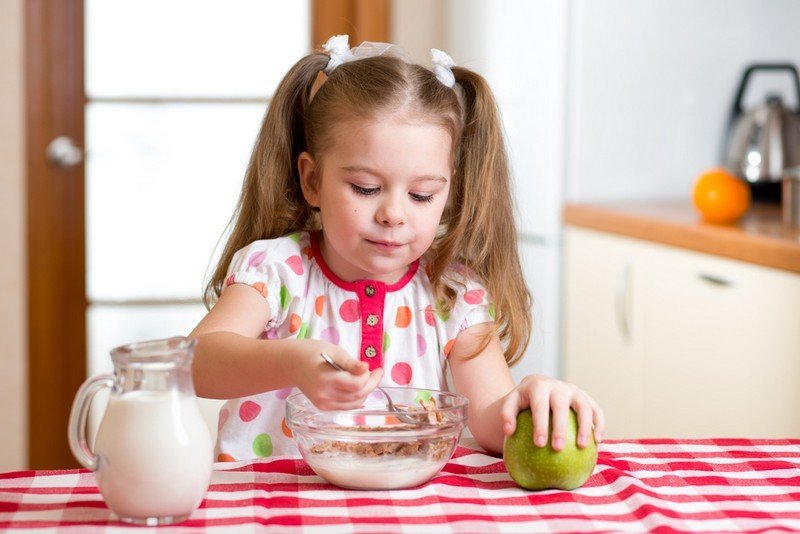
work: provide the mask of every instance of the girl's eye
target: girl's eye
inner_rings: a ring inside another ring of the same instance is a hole
[[[354,192],[360,195],[369,196],[373,195],[379,192],[379,188],[375,187],[376,188],[367,188],[359,186],[355,184],[351,184],[351,188],[352,188]]]
[[[432,202],[433,198],[433,195],[423,195],[414,193],[410,193],[410,195],[415,201],[420,202]]]

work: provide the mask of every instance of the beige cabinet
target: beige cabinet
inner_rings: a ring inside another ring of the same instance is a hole
[[[607,437],[800,437],[800,275],[606,233],[569,227],[565,231],[564,377],[585,389],[597,399],[607,415]]]
[[[639,292],[633,290],[639,275],[636,255],[640,252],[625,241],[599,234],[595,237],[567,229],[564,244],[564,266],[563,359],[564,378],[582,387],[597,400],[610,420],[607,426],[606,436],[637,436],[642,428],[643,366],[639,344],[641,337],[635,334],[639,319],[631,312],[640,308],[637,299]]]

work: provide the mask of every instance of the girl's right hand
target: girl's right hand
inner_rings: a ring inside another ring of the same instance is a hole
[[[297,340],[298,348],[296,353],[284,359],[288,366],[287,373],[295,384],[317,408],[324,410],[347,410],[361,407],[367,397],[379,383],[383,375],[381,367],[370,373],[367,363],[358,360],[349,355],[339,346],[319,340]],[[347,372],[338,370],[327,363],[321,356],[322,351],[328,355]]]

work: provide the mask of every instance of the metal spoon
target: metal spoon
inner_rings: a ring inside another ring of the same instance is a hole
[[[422,423],[425,421],[399,410],[394,404],[391,398],[385,390],[378,386],[375,387],[386,397],[388,410],[394,412],[399,420],[408,424],[417,424]],[[330,356],[321,351],[320,355],[329,365],[338,370],[348,372],[348,371],[335,362]]]

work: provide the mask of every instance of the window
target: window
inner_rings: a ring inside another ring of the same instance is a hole
[[[200,300],[204,283],[217,258],[212,256],[233,212],[254,138],[272,92],[288,68],[310,49],[310,3],[273,0],[168,0],[85,0],[86,107],[86,216],[89,375],[111,370],[108,350],[122,343],[187,334],[206,312]]]

